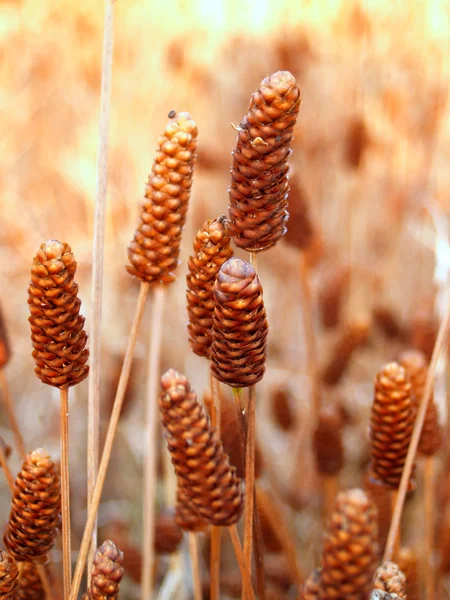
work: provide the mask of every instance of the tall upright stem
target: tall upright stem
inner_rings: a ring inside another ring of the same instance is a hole
[[[395,506],[392,517],[384,555],[384,561],[391,560],[395,543],[400,526],[401,518],[409,482],[414,464],[426,413],[433,389],[436,371],[441,352],[447,339],[447,336],[450,323],[450,303],[441,322],[428,371],[423,395],[420,401],[418,411],[405,463],[403,470]]]
[[[213,527],[211,529],[210,569],[210,596],[211,600],[220,600],[220,569],[221,547],[221,527]],[[210,376],[210,384],[212,401],[211,406],[211,425],[216,428],[219,438],[221,433],[220,411],[219,384],[218,380],[214,378],[211,371]]]
[[[141,283],[139,295],[121,373],[108,428],[98,472],[97,479],[94,487],[91,505],[84,531],[74,575],[69,600],[77,600],[79,590],[92,534],[104,484],[119,420],[131,369],[138,328],[141,321],[150,285],[146,283]]]
[[[2,390],[3,402],[6,414],[14,436],[16,449],[23,461],[26,456],[25,446],[24,443],[17,420],[6,377],[3,369],[0,369],[0,386]]]
[[[198,538],[196,532],[189,532],[189,550],[191,561],[192,574],[193,582],[194,600],[202,600],[203,596],[202,591],[199,559]]]
[[[62,536],[63,558],[63,581],[64,597],[66,600],[69,596],[71,580],[71,537],[70,514],[70,495],[69,472],[69,434],[68,415],[69,411],[68,400],[68,389],[60,389],[60,416],[61,458],[61,497],[62,519]]]
[[[247,425],[246,448],[245,471],[245,494],[244,517],[244,556],[246,568],[251,576],[252,571],[253,527],[254,495],[255,473],[255,386],[250,386],[249,390],[247,408]]]
[[[143,540],[142,553],[143,559],[141,589],[141,600],[148,600],[152,598],[154,562],[154,541],[156,482],[157,474],[156,464],[157,460],[157,401],[159,385],[161,344],[163,327],[162,322],[166,287],[159,285],[154,288],[151,321],[149,330],[150,336],[148,366],[148,376],[146,400],[144,456],[145,463],[144,478],[143,527]]]
[[[434,456],[427,456],[425,460],[424,469],[424,486],[425,530],[425,558],[424,562],[425,584],[426,596],[427,600],[435,600],[435,573],[433,557],[434,549],[434,535],[435,513],[435,485],[434,472],[435,460]]]
[[[90,353],[91,361],[88,394],[88,424],[87,447],[87,494],[88,510],[91,503],[98,467],[99,442],[100,400],[100,367],[102,299],[105,223],[107,195],[108,163],[108,143],[113,46],[113,0],[105,0],[104,38],[103,45],[99,135],[97,163],[97,180],[94,225],[93,258],[91,303],[92,301],[92,313],[90,337]],[[89,563],[92,563],[97,544],[97,525],[95,524],[92,535]],[[91,579],[91,569],[88,569],[88,587]]]
[[[252,586],[250,573],[248,571],[245,564],[244,556],[236,525],[228,526],[228,529],[232,543],[235,556],[237,561],[241,576],[242,584],[244,590],[246,595],[249,600],[256,600],[254,592]]]

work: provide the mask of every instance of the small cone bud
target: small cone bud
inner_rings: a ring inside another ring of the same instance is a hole
[[[192,350],[199,356],[209,357],[212,340],[212,331],[214,307],[214,283],[221,266],[231,257],[233,253],[223,217],[212,221],[207,221],[197,235],[194,242],[194,254],[190,257],[188,262],[189,272],[187,276],[187,306],[189,318],[189,340]]]
[[[406,577],[395,563],[388,561],[382,564],[376,571],[374,576],[373,585],[374,589],[382,590],[391,594],[395,594],[402,599],[406,599]]]
[[[176,280],[173,272],[178,264],[182,232],[186,219],[192,182],[197,143],[197,126],[187,112],[176,113],[172,111],[169,115],[170,120],[163,134],[159,139],[156,155],[148,182],[140,216],[140,221],[128,250],[128,256],[131,266],[126,267],[129,273],[144,282],[166,284]]]
[[[85,319],[80,314],[81,301],[78,297],[78,285],[74,279],[77,265],[73,254],[69,245],[55,240],[51,240],[41,245],[34,259],[31,271],[31,280],[28,290],[28,301],[30,312],[31,337],[34,350],[32,354],[36,364],[35,373],[42,382],[63,389],[81,382],[88,376],[89,368],[87,362],[90,353],[86,347],[87,335],[83,328]]]
[[[372,588],[372,580],[376,565],[378,551],[377,536],[376,509],[365,493],[359,489],[354,489],[347,492],[342,492],[338,494],[335,508],[331,516],[328,532],[325,537],[322,555],[322,570],[320,580],[321,599],[326,600],[337,598],[356,600],[366,598]]]
[[[92,567],[91,584],[87,593],[83,596],[83,600],[117,600],[119,596],[120,583],[123,577],[124,571],[122,566],[123,560],[123,554],[112,541],[107,540],[96,551],[94,557],[94,563]]]
[[[213,326],[213,341],[211,351],[211,369],[215,378],[232,387],[247,387],[255,384],[262,379],[265,370],[266,342],[268,326],[263,300],[262,288],[254,267],[238,258],[232,258],[221,267],[215,283],[215,304]]]
[[[371,445],[371,467],[374,477],[393,488],[398,488],[402,474],[416,416],[416,402],[412,392],[411,382],[408,374],[402,366],[394,361],[384,366],[377,375],[375,381],[375,395],[372,407],[370,431]]]
[[[237,128],[238,136],[236,147],[233,153],[231,186],[229,190],[230,200],[229,210],[230,222],[229,230],[237,246],[251,252],[263,251],[273,246],[286,233],[286,223],[288,219],[287,204],[289,188],[288,177],[289,170],[288,159],[291,152],[290,148],[300,103],[300,91],[292,74],[287,71],[280,71],[263,80],[258,90],[253,94],[244,118]]]
[[[186,378],[173,370],[168,370],[161,379],[162,392],[159,399],[159,406],[167,443],[172,459],[176,474],[189,496],[192,504],[200,515],[207,523],[217,526],[228,526],[238,522],[243,508],[243,495],[241,481],[236,477],[235,470],[230,464],[215,430],[211,426],[209,418]]]
[[[318,306],[322,324],[325,328],[330,329],[334,328],[339,324],[340,320],[344,296],[349,280],[349,275],[350,271],[348,266],[338,265],[326,273],[321,283],[318,296]]]
[[[60,523],[61,494],[60,479],[54,463],[46,451],[41,448],[28,454],[16,479],[11,512],[3,539],[5,545],[9,553],[19,562],[36,562],[45,563],[49,551],[53,547]]]
[[[321,411],[316,429],[313,438],[313,444],[318,472],[323,475],[328,476],[337,475],[343,467],[344,461],[344,453],[342,439],[342,424],[340,416],[332,407],[327,407]]]

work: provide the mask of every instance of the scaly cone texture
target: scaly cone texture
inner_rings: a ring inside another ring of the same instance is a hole
[[[207,524],[194,507],[190,499],[188,492],[182,484],[178,483],[177,489],[176,510],[175,519],[178,526],[185,531],[197,532],[202,531],[206,528]]]
[[[431,456],[438,452],[442,443],[442,435],[439,423],[438,410],[433,398],[430,398],[420,439],[418,449],[420,453],[427,456]],[[402,353],[399,358],[399,362],[407,371],[410,377],[413,392],[418,404],[423,396],[428,369],[426,358],[424,354],[417,350],[410,350]]]
[[[124,571],[122,566],[123,560],[123,554],[111,540],[106,540],[95,552],[91,583],[89,590],[83,595],[83,600],[106,600],[108,599],[117,600],[119,596],[120,583],[123,577]]]
[[[215,378],[232,387],[247,387],[255,384],[262,379],[265,369],[266,343],[268,329],[261,284],[254,268],[248,263],[237,258],[231,258],[221,268],[216,280],[214,289],[215,303],[213,323],[213,341],[211,349],[211,369]]]
[[[397,594],[398,597],[402,599],[406,599],[406,577],[395,563],[388,561],[382,564],[376,571],[374,576],[373,585],[374,589],[382,590],[393,594]]]
[[[292,74],[287,71],[280,71],[263,80],[258,90],[253,94],[244,118],[238,127],[238,138],[232,161],[229,211],[230,219],[229,231],[237,246],[251,252],[263,251],[273,246],[286,233],[286,223],[288,219],[287,204],[289,188],[288,175],[289,170],[288,159],[291,152],[290,146],[300,104],[300,91]]]
[[[336,500],[336,505],[331,517],[328,531],[325,537],[322,558],[322,570],[320,580],[320,600],[342,599],[351,600],[365,600],[372,588],[372,580],[376,565],[378,552],[377,537],[376,508],[361,489],[354,489],[349,491],[339,493]]]
[[[391,594],[387,592],[379,590],[373,590],[370,596],[370,600],[397,600],[401,598],[399,596],[395,594]]]
[[[19,582],[20,583],[18,595],[18,600],[45,600],[46,596],[41,579],[36,566],[32,563],[23,563],[20,575]]]
[[[0,598],[3,600],[18,600],[18,588],[19,584],[18,577],[18,568],[14,559],[5,552],[1,550],[0,555]]]
[[[321,573],[320,569],[315,569],[308,577],[302,587],[299,600],[319,600],[320,596],[320,583]]]
[[[337,475],[343,467],[344,459],[344,453],[342,439],[342,424],[340,415],[331,407],[326,407],[321,411],[316,429],[313,436],[313,445],[318,472],[322,475],[329,476]]]
[[[87,363],[89,351],[86,347],[87,335],[83,328],[85,319],[80,314],[81,301],[78,297],[78,285],[74,279],[77,264],[69,245],[54,239],[40,245],[31,270],[31,280],[28,290],[28,301],[30,312],[31,337],[34,350],[32,354],[36,364],[35,372],[41,381],[53,386],[64,389],[79,383],[87,377],[89,370]]]
[[[197,144],[197,126],[188,113],[171,111],[169,115],[170,120],[158,142],[158,148],[149,178],[140,216],[140,221],[128,250],[128,256],[131,266],[126,267],[129,273],[144,282],[166,284],[174,281],[175,277],[172,271],[177,267],[182,233],[186,218],[192,183]]]
[[[398,488],[400,481],[414,425],[416,414],[416,402],[413,395],[409,375],[403,367],[394,361],[385,365],[376,376],[375,383],[375,395],[372,407],[370,431],[371,445],[371,468],[375,478],[394,488]]]
[[[188,264],[189,270],[187,277],[187,307],[189,318],[188,330],[189,334],[189,341],[193,352],[199,356],[209,357],[212,340],[212,331],[214,307],[214,283],[221,266],[234,254],[230,244],[230,238],[227,232],[224,216],[218,219],[207,221],[197,235],[194,242],[194,254],[190,256]]]
[[[9,360],[11,355],[9,341],[6,328],[5,320],[0,306],[0,370],[6,365]]]
[[[7,551],[14,557],[16,561],[45,563],[47,554],[53,546],[60,524],[61,489],[59,476],[55,465],[46,451],[42,449],[38,449],[28,454],[15,481],[15,490],[12,500],[12,506],[9,519],[3,539]]]
[[[216,526],[228,526],[237,522],[243,509],[243,497],[241,481],[235,474],[235,469],[231,466],[215,430],[211,426],[209,418],[186,378],[173,370],[168,370],[161,379],[162,391],[159,400],[159,405],[168,447],[179,483],[184,485],[192,504],[200,515],[206,522]]]

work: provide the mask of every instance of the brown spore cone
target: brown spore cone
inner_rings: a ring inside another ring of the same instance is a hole
[[[5,320],[1,307],[0,308],[0,370],[8,363],[11,355],[10,345]]]
[[[78,285],[74,280],[77,264],[69,244],[51,240],[41,245],[33,261],[31,272],[31,280],[28,290],[29,318],[33,348],[32,354],[36,364],[35,373],[42,382],[62,389],[75,385],[87,377],[89,370],[87,363],[89,351],[86,347],[87,335],[84,329],[85,318],[80,314],[81,301],[78,297]]]
[[[230,234],[234,239],[237,246],[251,252],[263,251],[273,246],[286,232],[286,224],[289,216],[287,210],[289,186],[288,176],[289,170],[288,159],[291,152],[291,143],[300,105],[300,91],[292,74],[287,71],[280,71],[263,80],[259,88],[252,96],[243,120],[237,128],[238,136],[233,155],[229,193]]]
[[[178,263],[182,233],[186,218],[192,183],[197,144],[197,127],[188,112],[171,113],[163,135],[159,138],[157,151],[149,177],[141,210],[139,223],[128,249],[128,256],[131,266],[126,267],[129,273],[144,282],[166,284],[175,280],[174,271]]]
[[[339,414],[332,406],[322,408],[313,437],[313,446],[318,472],[323,475],[328,476],[337,475],[342,469],[344,462],[344,452],[342,438],[342,421]]]
[[[217,526],[230,526],[238,521],[243,509],[243,496],[241,480],[235,475],[235,470],[230,464],[228,457],[224,452],[216,431],[212,426],[203,406],[198,400],[187,379],[173,370],[168,370],[161,379],[162,392],[159,399],[159,406],[167,444],[179,483],[183,484],[192,504],[199,514],[207,523]]]
[[[172,554],[177,550],[183,538],[183,533],[178,523],[175,511],[171,508],[166,508],[159,513],[155,525],[155,532],[154,543],[155,551],[159,554]]]
[[[178,526],[183,530],[193,532],[205,531],[207,524],[193,505],[188,492],[182,483],[178,483],[177,487],[176,508],[175,520]]]
[[[394,488],[398,488],[401,478],[416,416],[416,403],[412,390],[411,382],[407,372],[398,362],[390,362],[381,369],[375,378],[375,394],[372,406],[370,428],[371,450],[371,469],[375,478]]]
[[[349,600],[365,600],[372,588],[372,580],[376,566],[378,552],[377,537],[376,508],[361,489],[354,489],[349,491],[339,493],[336,500],[336,504],[331,516],[327,532],[325,536],[321,562],[320,591],[320,599],[327,600],[342,598]]]
[[[45,600],[46,596],[44,588],[36,565],[32,563],[23,563],[19,579],[19,584],[18,600]]]
[[[3,600],[18,600],[18,589],[19,585],[18,574],[18,567],[13,557],[9,555],[5,552],[1,550],[0,555],[0,597]]]
[[[15,481],[15,490],[12,500],[12,506],[9,519],[3,539],[7,551],[19,562],[34,562],[45,563],[48,553],[53,546],[60,526],[61,493],[60,480],[55,464],[45,450],[39,449],[28,454]]]
[[[398,598],[406,599],[406,578],[403,572],[401,571],[396,563],[390,561],[386,561],[377,569],[374,576],[373,585],[374,589],[378,589],[392,594],[396,594]]]
[[[424,422],[418,448],[419,453],[428,456],[432,456],[438,452],[442,444],[442,433],[439,421],[438,409],[432,396],[429,400]],[[399,358],[399,362],[408,372],[411,380],[412,390],[416,399],[417,403],[420,403],[424,392],[428,369],[428,364],[425,356],[420,350],[409,350],[402,352]]]
[[[266,343],[268,328],[261,284],[254,268],[248,263],[237,258],[231,258],[221,267],[214,286],[215,304],[213,322],[213,341],[211,349],[211,370],[216,379],[233,387],[247,387],[255,384],[262,379],[265,371]]]
[[[196,236],[193,247],[194,251],[188,262],[189,271],[187,277],[187,307],[189,319],[188,329],[189,333],[189,342],[194,353],[200,356],[209,357],[212,340],[212,333],[214,306],[214,283],[221,266],[234,254],[230,244],[231,240],[227,231],[225,217],[206,222]]]
[[[120,583],[124,574],[123,565],[123,554],[111,540],[107,540],[96,551],[94,557],[94,563],[92,567],[92,571],[91,584],[87,592],[83,597],[83,600],[105,600],[110,599],[117,600],[119,596]]]

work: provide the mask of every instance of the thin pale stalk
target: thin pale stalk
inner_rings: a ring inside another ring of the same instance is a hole
[[[68,415],[69,411],[68,400],[68,389],[60,389],[60,426],[61,448],[61,501],[62,523],[63,572],[63,580],[64,598],[68,598],[70,590],[71,578],[71,536],[70,513],[70,494],[69,471],[69,430]]]
[[[144,440],[144,458],[145,462],[144,479],[143,526],[143,539],[142,552],[143,560],[141,582],[141,600],[150,600],[153,592],[155,508],[157,477],[157,403],[159,384],[161,346],[163,326],[163,312],[166,293],[165,286],[157,285],[153,291],[153,297],[151,321],[149,331],[150,335],[149,346],[148,371]]]
[[[141,321],[150,285],[146,283],[141,283],[139,295],[121,373],[107,432],[91,504],[91,510],[89,511],[78,556],[69,600],[77,600],[79,590],[93,530],[110,459],[119,420],[131,369],[138,328]]]
[[[292,535],[292,528],[279,503],[273,495],[260,484],[256,483],[256,489],[257,501],[270,524],[280,544],[288,567],[293,580],[298,588],[303,584],[305,577],[298,560],[297,545]]]
[[[446,343],[448,331],[450,323],[450,303],[441,322],[428,371],[423,395],[420,401],[417,415],[401,479],[386,545],[384,556],[384,561],[391,560],[394,548],[395,541],[400,527],[401,518],[409,482],[416,457],[417,450],[429,402],[432,394],[437,367],[441,353]]]
[[[14,437],[16,449],[22,460],[26,459],[26,453],[23,439],[17,420],[6,377],[3,369],[0,369],[0,386],[2,389],[3,402],[6,414]]]
[[[190,531],[189,536],[189,551],[190,555],[192,572],[193,584],[194,600],[202,600],[203,595],[202,591],[199,556],[198,538],[196,533]]]
[[[244,517],[244,555],[246,567],[251,576],[252,571],[253,527],[254,494],[255,476],[255,386],[250,386],[249,390],[247,408],[247,425],[246,448],[245,471],[245,494]],[[243,598],[248,597],[244,593]]]
[[[330,476],[324,475],[322,477],[322,487],[323,491],[324,503],[323,517],[325,522],[329,519],[334,509],[336,498],[338,491],[338,480],[337,476],[333,475]]]
[[[245,590],[245,593],[249,600],[255,600],[255,596],[252,585],[250,573],[248,571],[245,564],[244,556],[236,525],[233,525],[227,528],[229,532],[233,547],[234,552],[238,565],[240,571],[243,589]]]
[[[210,596],[211,600],[219,600],[220,596],[220,571],[221,549],[221,527],[213,527],[211,529],[210,567]],[[212,401],[211,408],[211,425],[216,428],[219,437],[220,437],[221,427],[220,416],[219,381],[213,377],[212,372],[210,372],[210,385]]]
[[[435,600],[435,576],[433,556],[434,550],[435,494],[435,460],[434,456],[429,456],[425,458],[424,467],[424,508],[425,516],[424,520],[425,524],[425,542],[424,567],[426,596],[427,600]]]
[[[400,530],[399,530],[394,543],[394,547],[393,551],[392,560],[397,561],[400,553],[401,543]],[[391,519],[394,512],[397,498],[397,490],[393,490],[390,492],[391,510]]]
[[[103,44],[99,134],[97,164],[97,179],[94,224],[93,257],[91,296],[92,314],[90,336],[90,372],[88,388],[88,421],[87,444],[87,496],[88,510],[91,503],[98,469],[99,447],[100,392],[101,319],[102,315],[102,299],[106,205],[107,200],[108,162],[108,143],[110,108],[111,82],[113,47],[113,0],[105,0],[104,36]],[[92,564],[97,546],[97,522],[92,533],[89,564]],[[91,569],[88,569],[88,587],[91,580]]]

